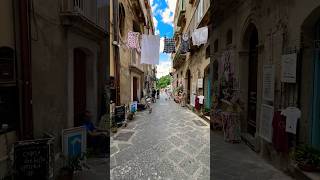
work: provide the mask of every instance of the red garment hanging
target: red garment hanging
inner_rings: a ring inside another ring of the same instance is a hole
[[[272,124],[273,128],[273,137],[272,139],[274,147],[278,152],[289,152],[288,137],[288,135],[286,131],[286,120],[285,116],[282,116],[280,111],[278,111],[274,113],[274,116]]]

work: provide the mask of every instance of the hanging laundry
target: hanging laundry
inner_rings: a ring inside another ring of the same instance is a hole
[[[193,45],[199,46],[203,44],[206,44],[208,39],[208,27],[206,26],[195,30],[194,31],[192,34],[192,37]]]
[[[278,152],[288,152],[289,148],[288,141],[288,135],[286,132],[286,120],[285,116],[281,115],[281,113],[280,111],[276,111],[274,114],[272,125],[273,129],[273,135],[272,139],[273,145]]]
[[[287,108],[280,113],[285,116],[286,116],[286,132],[293,133],[291,134],[296,134],[297,124],[298,120],[301,116],[301,112],[298,108],[294,107],[289,107]]]
[[[202,104],[200,105],[204,104],[204,96],[198,96],[199,100],[199,104]]]
[[[159,63],[160,42],[160,36],[156,35],[147,35],[143,34],[142,36],[141,45],[141,64],[147,64],[158,65]]]
[[[189,53],[189,46],[190,42],[189,39],[189,35],[186,33],[184,33],[181,37],[180,53],[183,54],[187,53],[188,51]]]
[[[175,40],[172,38],[165,38],[164,41],[164,51],[162,52],[167,53],[175,53],[175,47],[176,49],[175,44]]]
[[[139,34],[140,36],[139,32],[134,32],[130,31],[129,33],[128,31],[127,46],[128,48],[137,49],[138,49],[139,45]]]

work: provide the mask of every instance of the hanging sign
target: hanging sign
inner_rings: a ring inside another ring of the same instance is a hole
[[[262,104],[261,110],[261,114],[260,131],[260,136],[264,139],[269,142],[272,142],[272,124],[274,111],[274,107],[268,105]]]
[[[40,179],[47,180],[53,177],[53,164],[54,160],[53,143],[53,139],[39,139],[37,140],[21,141],[14,144],[14,163],[15,179],[23,179],[27,180]]]
[[[296,71],[297,57],[297,53],[292,53],[294,54],[290,54],[282,55],[281,68],[281,82],[290,83],[296,83]]]
[[[263,99],[269,101],[274,101],[274,97],[275,81],[275,72],[274,65],[265,65],[263,69]]]

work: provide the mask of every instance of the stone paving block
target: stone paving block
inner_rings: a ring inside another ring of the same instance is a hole
[[[180,179],[187,179],[187,177],[185,173],[181,170],[180,170],[168,159],[163,159],[159,165],[158,168],[159,176],[163,179],[173,179],[171,180]]]
[[[196,155],[196,159],[199,161],[205,166],[209,168],[210,168],[210,154],[208,154],[200,153],[197,157]]]
[[[167,140],[163,141],[160,142],[160,143],[156,145],[152,148],[155,153],[161,157],[165,156],[174,146],[174,145]]]
[[[193,139],[189,139],[188,141],[188,145],[189,144],[195,148],[195,149],[199,149],[205,144],[203,144],[199,141]]]
[[[117,167],[113,169],[111,175],[111,179],[116,180],[127,180],[129,176],[130,178],[131,179],[141,179],[142,176],[143,178],[143,171],[140,167],[138,162],[135,160],[131,160],[133,161],[129,161],[125,164]]]
[[[199,178],[198,176],[197,180],[210,180],[210,176],[209,173],[210,175],[210,170],[211,169],[202,167],[200,173]]]
[[[134,133],[135,132],[120,132],[114,139],[114,140],[121,141],[128,141]]]
[[[127,148],[128,147],[130,147],[130,144],[123,143],[119,143],[118,146],[120,151]]]
[[[111,148],[110,146],[110,155],[112,155],[117,152],[118,152],[118,148],[116,146],[112,146]]]
[[[133,149],[131,148],[133,147],[129,147],[129,148],[123,150],[114,155],[115,159],[116,159],[117,165],[121,165],[127,162],[128,161],[132,160],[132,159],[136,158],[136,156]]]
[[[110,158],[110,169],[112,169],[117,166],[116,161],[114,156],[113,156],[111,157]]]
[[[183,146],[182,150],[183,150],[191,155],[195,155],[197,153],[197,149],[193,148],[191,145],[187,144],[184,146]]]
[[[168,158],[172,160],[173,161],[178,164],[179,163],[187,156],[187,154],[177,149],[175,149],[175,150],[168,154]]]
[[[174,145],[178,147],[184,145],[185,144],[184,141],[176,136],[173,136],[169,138],[169,141],[174,144]]]
[[[189,157],[185,159],[178,165],[186,172],[184,173],[186,173],[190,175],[192,175],[197,171],[200,166],[198,162],[196,162],[193,158]]]

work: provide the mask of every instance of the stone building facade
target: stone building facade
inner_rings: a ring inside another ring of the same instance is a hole
[[[205,96],[204,104],[203,108],[210,109],[211,105],[210,94],[210,85],[211,85],[209,76],[210,52],[210,44],[208,39],[207,43],[202,45],[199,47],[192,45],[192,42],[190,38],[190,52],[185,54],[181,54],[179,49],[181,45],[181,36],[186,33],[190,37],[194,30],[209,25],[209,16],[210,0],[191,1],[183,0],[177,0],[177,2],[174,20],[174,29],[175,33],[174,37],[176,41],[176,46],[177,52],[172,55],[172,61],[173,73],[172,71],[173,80],[172,85],[174,89],[182,85],[186,96],[185,102],[190,105],[194,105],[195,96],[199,96],[201,95]],[[202,81],[203,86],[199,88],[198,80]]]
[[[112,88],[113,90],[112,97],[114,102],[119,105],[129,105],[133,101],[138,101],[150,91],[154,86],[156,69],[156,65],[151,65],[141,64],[141,53],[134,49],[129,49],[126,44],[127,40],[128,32],[133,31],[142,34],[154,34],[154,27],[151,14],[151,9],[148,0],[135,0],[131,1],[125,0],[115,0],[111,2],[115,8],[112,9],[110,21],[115,22],[110,27],[111,33],[115,33],[117,37],[114,37],[112,41],[110,41],[111,45],[111,51],[110,55],[111,59],[110,66],[110,76],[115,79],[115,86],[119,87]],[[117,101],[116,99],[116,94],[120,95]],[[118,18],[114,18],[116,15]],[[119,54],[116,57],[115,54]]]
[[[262,115],[264,104],[273,107],[274,112],[283,110],[289,107],[298,107],[301,111],[301,117],[298,122],[297,135],[290,135],[291,141],[282,143],[289,143],[294,148],[298,144],[308,144],[320,150],[320,143],[319,88],[319,47],[318,43],[319,38],[320,2],[309,0],[302,1],[294,0],[290,1],[282,0],[216,0],[211,16],[213,27],[210,33],[211,43],[212,83],[214,84],[222,74],[221,67],[226,54],[230,54],[230,60],[235,79],[233,87],[239,94],[243,109],[240,114],[242,138],[247,141],[252,148],[279,168],[287,170],[290,164],[288,153],[281,153],[276,150],[271,138],[262,138],[266,131],[272,130],[272,125],[264,119]],[[287,70],[292,67],[295,76],[293,83],[288,83],[282,78]],[[287,54],[297,61],[289,65],[282,65],[282,61]],[[268,83],[264,77],[273,65],[274,77]],[[217,100],[220,92],[218,87],[218,92],[214,93],[213,100]],[[213,101],[214,107],[219,102]]]
[[[108,37],[106,20],[108,13],[108,0],[97,1],[83,0],[74,1],[70,0],[26,1],[6,0],[0,2],[1,16],[1,27],[0,44],[0,72],[1,76],[0,89],[0,108],[1,124],[9,124],[9,129],[1,129],[0,138],[0,180],[8,173],[8,154],[16,140],[35,139],[47,137],[54,137],[54,163],[58,164],[62,150],[61,135],[63,129],[80,126],[83,113],[87,110],[92,111],[94,123],[98,123],[101,117],[106,112],[106,104],[104,98],[104,88],[107,76],[107,41]],[[8,122],[3,121],[6,118]]]

